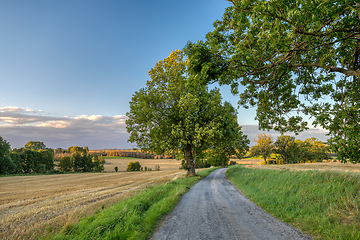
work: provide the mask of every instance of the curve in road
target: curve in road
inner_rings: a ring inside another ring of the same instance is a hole
[[[226,169],[218,169],[192,187],[189,192],[184,195],[175,209],[165,220],[157,232],[153,235],[152,240],[162,240],[207,239],[205,240],[218,239],[224,239],[228,240],[235,239],[258,240],[260,239],[273,240],[292,239],[290,240],[305,239],[311,239],[311,237],[304,234],[297,229],[275,218],[271,215],[267,213],[241,194],[229,181],[225,175]]]

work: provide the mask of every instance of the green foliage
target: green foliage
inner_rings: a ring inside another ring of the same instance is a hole
[[[15,172],[16,168],[16,166],[12,160],[10,156],[10,144],[4,139],[0,136],[0,174],[9,174]]]
[[[228,169],[226,174],[230,181],[248,197],[259,206],[276,217],[320,239],[360,239],[360,178],[359,174],[345,172],[329,171],[297,171],[243,168],[239,164]]]
[[[118,172],[118,167],[116,165],[114,170],[116,171],[114,172]]]
[[[72,171],[77,172],[101,172],[104,170],[104,166],[105,160],[100,156],[96,154],[89,154],[77,152],[76,152],[70,156],[63,156],[60,160],[59,167],[61,171],[66,172]]]
[[[310,138],[303,141],[296,139],[292,136],[284,135],[280,135],[282,136],[278,137],[275,143],[275,147],[274,151],[277,155],[277,158],[287,164],[292,163],[302,163],[316,161],[321,162],[324,160],[328,159],[327,151],[327,147],[320,141],[315,138]]]
[[[129,162],[127,166],[127,170],[128,172],[133,171],[139,171],[141,170],[141,166],[139,162],[137,161],[133,161],[135,162]],[[146,170],[146,167],[145,168]]]
[[[72,146],[68,148],[67,151],[69,153],[83,153],[85,154],[89,152],[89,151],[88,147],[87,147]]]
[[[140,191],[135,195],[108,208],[103,210],[99,213],[84,218],[78,223],[70,225],[54,237],[55,240],[62,239],[135,239],[139,240],[144,239],[148,239],[152,234],[158,225],[162,217],[171,212],[178,202],[183,194],[187,192],[199,179],[208,175],[216,169],[210,169],[197,173],[200,175],[195,177],[183,178],[169,182],[165,184],[149,187],[144,190]]]
[[[253,140],[257,143],[255,145],[251,147],[251,156],[262,156],[265,162],[265,164],[267,164],[267,160],[271,155],[273,151],[274,147],[273,141],[271,135],[263,133],[262,134],[258,134],[256,138]]]
[[[273,129],[282,133],[290,131],[297,133],[308,128],[303,114],[314,117],[314,126],[319,125],[331,133],[330,146],[343,162],[350,161],[355,163],[360,161],[360,104],[360,79],[360,44],[359,40],[360,30],[360,5],[357,0],[335,0],[327,1],[319,0],[309,1],[305,0],[243,1],[228,1],[233,4],[226,9],[222,19],[214,22],[215,30],[207,34],[205,42],[189,43],[186,48],[186,52],[189,57],[189,73],[200,75],[202,84],[216,82],[231,85],[233,94],[240,95],[240,105],[246,107],[257,107],[256,118],[259,122],[259,127],[264,130]]]
[[[72,169],[72,162],[70,156],[63,156],[62,158],[61,156],[60,162],[58,166],[62,172],[70,172]]]
[[[25,144],[25,149],[30,150],[38,151],[39,150],[45,150],[46,148],[45,144],[43,142],[37,141],[30,141]]]
[[[282,160],[287,164],[291,163],[295,163],[298,161],[297,156],[297,151],[299,148],[295,141],[295,137],[284,135],[280,135],[282,136],[278,137],[275,143],[276,148],[275,151],[276,154],[280,155]]]
[[[129,142],[134,142],[144,151],[154,152],[158,154],[168,153],[176,155],[178,159],[185,159],[189,175],[195,174],[195,167],[196,161],[205,158],[204,152],[208,149],[220,147],[220,143],[224,138],[231,139],[228,144],[227,149],[238,147],[240,151],[247,145],[247,138],[241,134],[240,128],[236,122],[236,116],[234,108],[229,104],[222,104],[219,89],[208,90],[207,86],[202,84],[198,76],[187,75],[187,63],[182,52],[178,50],[171,53],[170,56],[159,62],[148,72],[152,80],[147,82],[146,87],[141,89],[133,95],[130,105],[130,112],[127,113],[128,120],[126,122],[127,130],[130,134]],[[224,119],[233,119],[230,121],[224,121]],[[235,141],[237,145],[232,145]]]

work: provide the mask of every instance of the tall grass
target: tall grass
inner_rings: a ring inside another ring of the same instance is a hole
[[[54,239],[145,239],[149,238],[156,228],[162,217],[167,214],[176,206],[182,195],[188,191],[200,178],[206,176],[216,169],[208,169],[198,173],[200,176],[177,179],[161,185],[151,186],[126,200],[118,203],[106,209],[102,210],[98,213],[87,217],[83,219],[78,223],[66,226],[61,232],[54,237]]]
[[[340,172],[332,171],[293,171],[285,170],[253,169],[245,168],[238,165],[228,169],[226,174],[230,181],[248,197],[259,206],[276,217],[295,226],[317,238],[324,239],[360,239],[360,175],[355,173]]]

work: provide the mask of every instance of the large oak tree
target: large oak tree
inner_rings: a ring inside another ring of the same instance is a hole
[[[232,145],[226,147],[238,148],[241,150],[246,147],[249,141],[242,133],[237,123],[237,117],[235,109],[228,103],[224,105],[218,89],[209,90],[207,86],[197,81],[193,81],[192,76],[187,74],[187,62],[184,55],[180,50],[171,52],[170,56],[159,62],[148,72],[152,80],[147,82],[145,87],[134,93],[130,105],[130,110],[127,114],[128,119],[126,122],[127,130],[130,134],[129,141],[137,144],[142,150],[154,152],[157,154],[170,153],[186,160],[189,175],[195,175],[195,163],[197,159],[204,157],[205,151],[211,148],[219,146],[222,141],[229,141]]]
[[[360,162],[360,156],[360,94],[360,57],[360,5],[357,0],[251,0],[229,0],[231,5],[226,9],[222,19],[214,23],[215,30],[207,34],[205,42],[191,43],[187,44],[187,53],[190,57],[189,71],[193,74],[198,74],[205,83],[217,81],[221,84],[228,84],[232,86],[232,93],[240,95],[240,104],[245,107],[257,107],[256,118],[259,122],[259,129],[274,129],[281,132],[292,131],[297,133],[308,128],[303,114],[314,117],[313,123],[327,129],[332,137],[329,141],[333,150],[337,152],[339,158],[345,161]]]

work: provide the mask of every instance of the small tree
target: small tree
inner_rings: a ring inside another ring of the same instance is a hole
[[[140,171],[141,167],[140,163],[137,161],[133,161],[135,162],[129,162],[127,167],[127,171],[129,172],[132,171]]]
[[[115,166],[115,172],[118,172],[118,168],[119,167]]]
[[[59,165],[60,170],[64,172],[70,172],[72,169],[72,165],[71,158],[68,156],[65,156],[61,157]]]
[[[265,162],[265,164],[267,164],[267,160],[271,155],[272,151],[273,153],[274,146],[273,141],[271,135],[263,133],[262,134],[258,134],[254,140],[257,143],[252,147],[251,148],[251,155],[254,156],[262,156]]]
[[[275,153],[279,154],[282,159],[286,162],[286,164],[292,163],[296,163],[298,161],[296,153],[298,152],[298,146],[295,141],[295,137],[290,136],[286,135],[280,135],[282,136],[278,137],[275,143],[276,149],[275,148]]]
[[[25,149],[35,150],[36,151],[41,150],[45,150],[46,148],[45,144],[43,142],[37,141],[30,141],[25,144]]]

